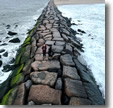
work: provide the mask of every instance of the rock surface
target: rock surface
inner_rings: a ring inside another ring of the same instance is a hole
[[[87,99],[81,98],[71,97],[69,104],[72,105],[91,105],[91,101]]]
[[[60,45],[61,46],[55,45],[52,46],[52,51],[55,53],[59,53],[63,51],[64,47]]]
[[[70,78],[76,80],[80,80],[80,78],[77,72],[76,68],[68,66],[63,66],[63,77],[66,78]]]
[[[20,43],[20,39],[19,38],[15,38],[13,39],[12,39],[8,42],[15,43]]]
[[[17,95],[14,102],[14,105],[24,105],[25,101],[25,93],[26,95],[25,84],[23,82],[19,87],[17,91]]]
[[[65,87],[65,91],[67,95],[67,96],[72,97],[78,97],[87,98],[87,95],[81,81],[76,80],[72,80],[68,78],[66,78],[65,80],[64,78]]]
[[[70,54],[66,54],[62,56],[61,55],[60,60],[63,65],[71,66],[75,66],[74,61],[73,63],[72,56]]]
[[[50,0],[46,8],[45,7],[37,21],[33,29],[29,31],[28,37],[26,38],[19,51],[18,50],[18,55],[16,59],[16,65],[12,66],[8,65],[4,66],[3,67],[6,72],[11,69],[15,69],[11,76],[0,86],[1,89],[3,89],[0,93],[0,103],[4,105],[12,105],[10,104],[19,105],[74,105],[104,105],[105,102],[92,74],[86,63],[80,53],[83,52],[83,46],[80,39],[75,35],[82,35],[84,31],[79,28],[78,32],[69,27],[73,24],[71,24],[71,20],[66,17],[63,17],[61,12],[59,11],[54,3],[54,0]],[[43,44],[47,44],[46,57],[43,56],[42,48]],[[8,41],[15,43],[20,42],[19,38],[13,38]],[[5,50],[1,48],[0,53],[0,57],[1,59],[3,55],[8,56],[8,54],[4,54]],[[8,45],[6,43],[2,44],[1,40],[1,45]],[[2,61],[0,60],[0,66],[2,66]],[[10,39],[9,35],[6,39]],[[50,47],[52,54],[50,55],[50,51]],[[12,36],[17,34],[11,34]]]
[[[42,85],[33,85],[30,90],[29,94],[28,101],[33,101],[37,104],[51,104],[60,105],[61,103],[61,91],[60,90],[56,90],[49,87],[50,86]]]
[[[30,75],[30,76],[32,80],[35,84],[42,84],[47,85],[53,87],[56,81],[57,77],[57,73],[50,72],[44,71],[40,72],[32,72]]]

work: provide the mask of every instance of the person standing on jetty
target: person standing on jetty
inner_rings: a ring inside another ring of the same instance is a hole
[[[47,48],[45,43],[42,47],[43,56],[43,60],[46,56],[46,50]]]

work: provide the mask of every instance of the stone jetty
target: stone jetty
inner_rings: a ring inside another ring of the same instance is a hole
[[[75,35],[74,36],[73,31],[70,27],[70,20],[67,18],[62,16],[62,14],[57,8],[53,0],[50,0],[50,1],[43,11],[41,15],[38,19],[36,24],[32,30],[30,31],[28,36],[24,42],[21,46],[18,52],[15,62],[15,67],[16,67],[10,76],[8,80],[4,83],[0,89],[0,97],[1,105],[103,105],[105,104],[105,100],[104,100],[100,91],[91,73],[90,69],[87,68],[87,65],[83,58],[80,55],[81,51],[83,51],[83,46],[79,41]],[[44,43],[47,47],[46,56],[47,57],[43,57],[42,46]],[[53,55],[49,56],[48,54],[50,47]]]

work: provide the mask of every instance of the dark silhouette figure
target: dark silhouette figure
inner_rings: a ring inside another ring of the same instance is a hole
[[[51,45],[48,51],[49,58],[50,56],[51,58],[53,54],[52,49],[52,48]]]
[[[46,55],[46,50],[47,48],[45,43],[42,47],[43,57],[47,56]]]

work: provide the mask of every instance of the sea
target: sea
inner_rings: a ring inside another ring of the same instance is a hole
[[[84,52],[81,53],[81,55],[87,63],[88,68],[91,69],[92,72],[102,94],[105,99],[105,4],[79,4],[77,5],[62,5],[64,6],[59,5],[58,8],[62,13],[64,17],[72,18],[72,23],[74,23],[77,25],[72,25],[71,27],[78,32],[78,29],[82,29],[81,30],[86,32],[87,33],[83,34],[80,33],[76,35],[79,39],[83,45]]]
[[[83,30],[87,33],[85,34],[80,34],[76,35],[81,41],[82,44],[83,42],[84,52],[81,53],[81,55],[86,61],[88,66],[91,70],[100,89],[104,98],[105,98],[105,4],[80,4],[82,5],[76,4],[78,5],[59,5],[58,8],[62,13],[64,17],[65,16],[69,18],[72,18],[72,23],[78,24],[76,25],[71,26],[74,30],[78,30],[79,29]],[[5,72],[3,71],[3,67],[6,65],[11,64],[11,61],[15,58],[17,51],[19,47],[24,41],[27,36],[27,32],[31,29],[32,29],[36,22],[37,18],[41,15],[42,11],[47,4],[49,0],[0,0],[0,51],[5,50],[5,51],[1,52],[0,53],[0,59],[2,62],[2,64],[0,68],[0,84],[4,82],[8,77],[11,73],[11,71]],[[17,43],[10,43],[9,41],[14,38],[19,38],[21,42]],[[17,33],[17,35],[12,36],[8,35],[9,30]],[[6,52],[8,53],[7,57],[3,55]]]

